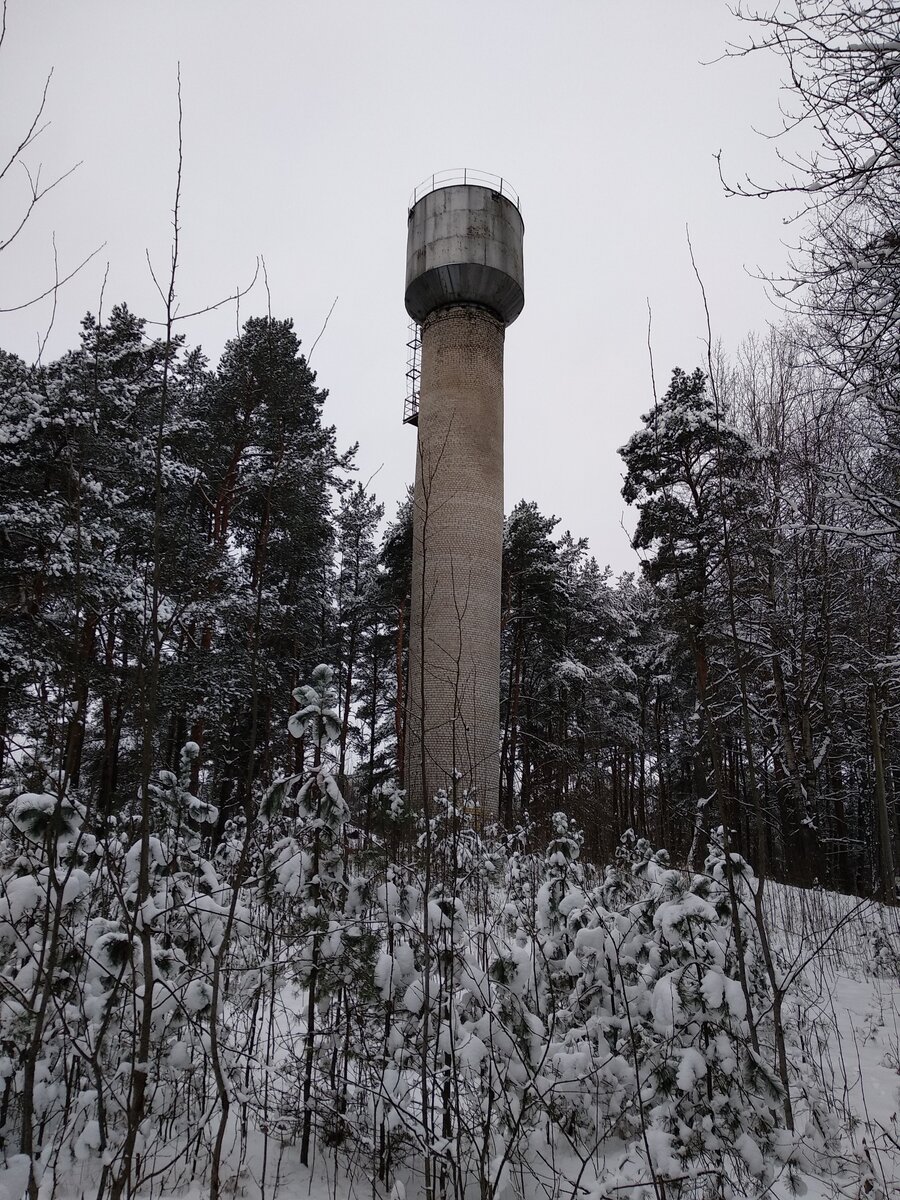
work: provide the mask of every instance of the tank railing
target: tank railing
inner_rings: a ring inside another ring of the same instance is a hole
[[[508,181],[498,175],[467,168],[447,170],[433,174],[417,186],[410,197],[409,208],[413,208],[417,202],[430,193],[446,187],[469,184],[477,186],[487,187],[511,201],[517,209],[520,209],[519,197]]]

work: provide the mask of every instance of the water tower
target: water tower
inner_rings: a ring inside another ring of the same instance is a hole
[[[408,696],[406,785],[413,805],[441,790],[473,793],[478,818],[486,822],[496,818],[499,788],[499,733],[501,570],[503,527],[503,364],[505,331],[523,309],[523,224],[517,196],[503,179],[462,169],[433,176],[415,191],[409,208],[405,304],[416,328],[411,376],[414,385],[404,420],[417,426]]]

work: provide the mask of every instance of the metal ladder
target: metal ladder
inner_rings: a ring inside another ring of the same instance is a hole
[[[414,426],[418,425],[421,368],[421,327],[415,322],[410,322],[409,331],[410,337],[407,343],[408,354],[406,375],[407,389],[404,404],[403,423]]]

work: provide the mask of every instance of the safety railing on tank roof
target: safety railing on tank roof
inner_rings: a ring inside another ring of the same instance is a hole
[[[468,168],[446,170],[433,174],[416,187],[410,198],[409,205],[410,210],[426,195],[446,187],[469,184],[477,186],[487,187],[511,201],[517,209],[521,208],[518,194],[504,178],[497,175]]]

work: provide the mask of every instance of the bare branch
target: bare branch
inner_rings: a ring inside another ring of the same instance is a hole
[[[145,255],[150,274],[162,302],[166,304],[166,297],[159,282],[152,264],[149,248],[145,248]],[[155,321],[147,323],[164,325],[166,322],[158,322]]]
[[[39,295],[18,305],[4,307],[0,307],[0,313],[9,313],[21,311],[39,302],[64,285],[82,270],[108,243],[104,242],[94,250],[71,271]]]
[[[38,344],[37,365],[40,365],[44,351],[55,321],[58,303],[58,296],[60,283],[59,278],[59,260],[55,234],[55,230],[52,239],[54,262],[54,275],[53,300],[50,318],[45,334]]]
[[[241,299],[249,293],[256,284],[259,274],[259,259],[257,259],[255,271],[248,285],[244,287],[239,286],[229,295],[199,309],[181,314],[173,313],[171,319],[173,324],[180,321],[184,321],[216,310],[230,303],[235,302],[239,303]],[[147,319],[146,324],[150,325],[165,326],[168,321],[152,320]],[[166,298],[154,276],[154,280],[164,302]]]
[[[330,318],[338,301],[337,294],[326,317],[322,327],[318,335],[315,339],[307,356],[306,355],[307,365],[310,361],[313,353],[318,343],[325,331]]]
[[[28,178],[31,191],[31,196],[24,213],[15,229],[5,240],[0,241],[0,252],[7,248],[16,238],[27,223],[36,205],[51,191],[60,183],[69,177],[82,165],[81,160],[42,189],[39,184],[40,167],[34,179],[24,162],[22,165]]]
[[[261,254],[260,259],[262,266],[264,280],[264,284],[267,298],[267,316],[270,323],[272,319],[271,297],[265,259]]]
[[[0,180],[2,180],[14,163],[18,161],[21,155],[47,127],[48,123],[39,125],[46,104],[48,92],[53,73],[52,68],[44,84],[41,100],[37,111],[25,135],[0,171]],[[3,32],[5,37],[5,10],[4,13],[4,27]]]

